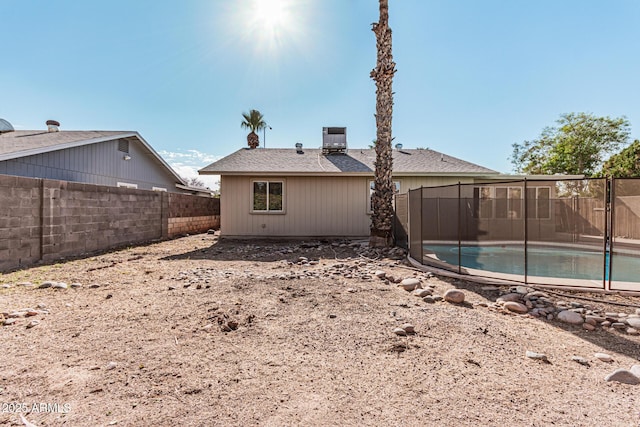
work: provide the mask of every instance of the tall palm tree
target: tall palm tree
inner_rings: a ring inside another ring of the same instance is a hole
[[[378,23],[374,23],[372,29],[376,36],[377,56],[376,67],[371,71],[370,76],[376,83],[376,126],[377,130],[375,147],[376,155],[374,183],[374,192],[372,196],[372,210],[370,234],[370,247],[388,247],[393,245],[392,226],[394,213],[393,206],[393,197],[395,189],[392,178],[392,150],[391,146],[392,136],[392,121],[393,101],[392,80],[396,71],[392,53],[392,33],[388,23],[388,0],[379,0],[379,7],[380,15]]]
[[[241,124],[242,129],[248,129],[251,131],[247,136],[247,140],[248,146],[252,149],[258,148],[259,142],[259,137],[256,132],[264,129],[267,125],[262,114],[257,110],[253,109],[246,113],[242,113],[244,119]]]

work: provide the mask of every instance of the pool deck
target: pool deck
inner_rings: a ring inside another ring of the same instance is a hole
[[[525,285],[543,288],[557,289],[604,293],[625,295],[626,296],[640,296],[640,283],[628,282],[612,282],[610,289],[606,289],[601,281],[592,281],[573,279],[565,279],[541,277],[536,277],[536,279],[540,279],[540,283],[534,282],[530,280],[525,283],[522,275],[513,275],[489,272],[481,270],[463,269],[465,271],[477,272],[479,274],[462,274],[454,272],[448,269],[440,268],[433,265],[425,265],[408,256],[408,261],[415,267],[421,270],[442,276],[468,281],[475,282],[479,284],[490,285],[510,286],[517,285]]]

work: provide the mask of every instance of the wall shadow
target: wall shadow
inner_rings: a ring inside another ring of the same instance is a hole
[[[301,257],[305,257],[310,260],[327,259],[334,259],[339,260],[358,256],[357,248],[350,245],[355,244],[360,247],[358,243],[351,240],[318,240],[306,241],[277,239],[279,240],[257,239],[246,240],[238,239],[225,239],[213,241],[211,246],[179,254],[170,255],[162,258],[163,261],[182,260],[249,261],[271,262],[284,261],[296,262]]]
[[[580,325],[572,325],[555,319],[551,320],[531,317],[530,321],[544,322],[612,352],[619,353],[636,360],[640,360],[640,336],[629,336],[624,332],[603,330],[599,325],[595,331],[587,331]],[[640,309],[640,297],[623,297],[615,295],[585,293],[574,291],[551,291],[539,288],[543,292],[548,292],[552,298],[570,301],[575,301],[594,308],[603,308],[605,312],[624,313],[632,314],[635,308],[612,304],[618,302],[625,302],[631,304],[636,304]],[[506,286],[495,286],[496,290],[483,290],[487,285],[465,280],[440,277],[457,288],[478,294],[490,301],[495,302],[500,295],[506,290]],[[602,300],[598,302],[580,299],[584,297]],[[523,284],[515,284],[512,286],[526,286]],[[631,366],[618,366],[627,369]],[[537,289],[533,286],[526,287]],[[556,295],[560,293],[563,297]]]

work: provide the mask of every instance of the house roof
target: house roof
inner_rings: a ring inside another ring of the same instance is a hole
[[[144,146],[155,159],[173,175],[180,184],[187,185],[184,181],[166,162],[137,132],[129,131],[65,131],[49,132],[45,130],[23,130],[0,133],[0,161],[8,160],[76,147],[114,140],[131,138],[136,139]]]
[[[350,149],[344,154],[334,154],[324,155],[321,149],[303,149],[301,153],[294,149],[253,149],[243,148],[199,170],[199,174],[234,175],[263,174],[268,175],[331,175],[342,174],[370,176],[374,173],[376,154],[374,149]],[[394,176],[407,175],[495,175],[499,172],[429,149],[393,149],[393,172]]]

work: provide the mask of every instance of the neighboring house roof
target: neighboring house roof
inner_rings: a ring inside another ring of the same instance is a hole
[[[295,149],[253,149],[243,148],[199,170],[199,174],[234,175],[261,174],[266,175],[358,175],[369,176],[374,173],[376,154],[374,149],[349,149],[343,154],[334,154],[324,155],[321,149],[303,149],[300,153]],[[499,172],[429,149],[393,149],[393,176],[408,175],[482,175],[493,176]]]
[[[182,185],[188,185],[166,162],[137,132],[127,131],[63,131],[51,132],[39,130],[23,130],[3,133],[0,134],[0,161],[8,160],[70,148],[114,140],[132,138],[137,139]]]

